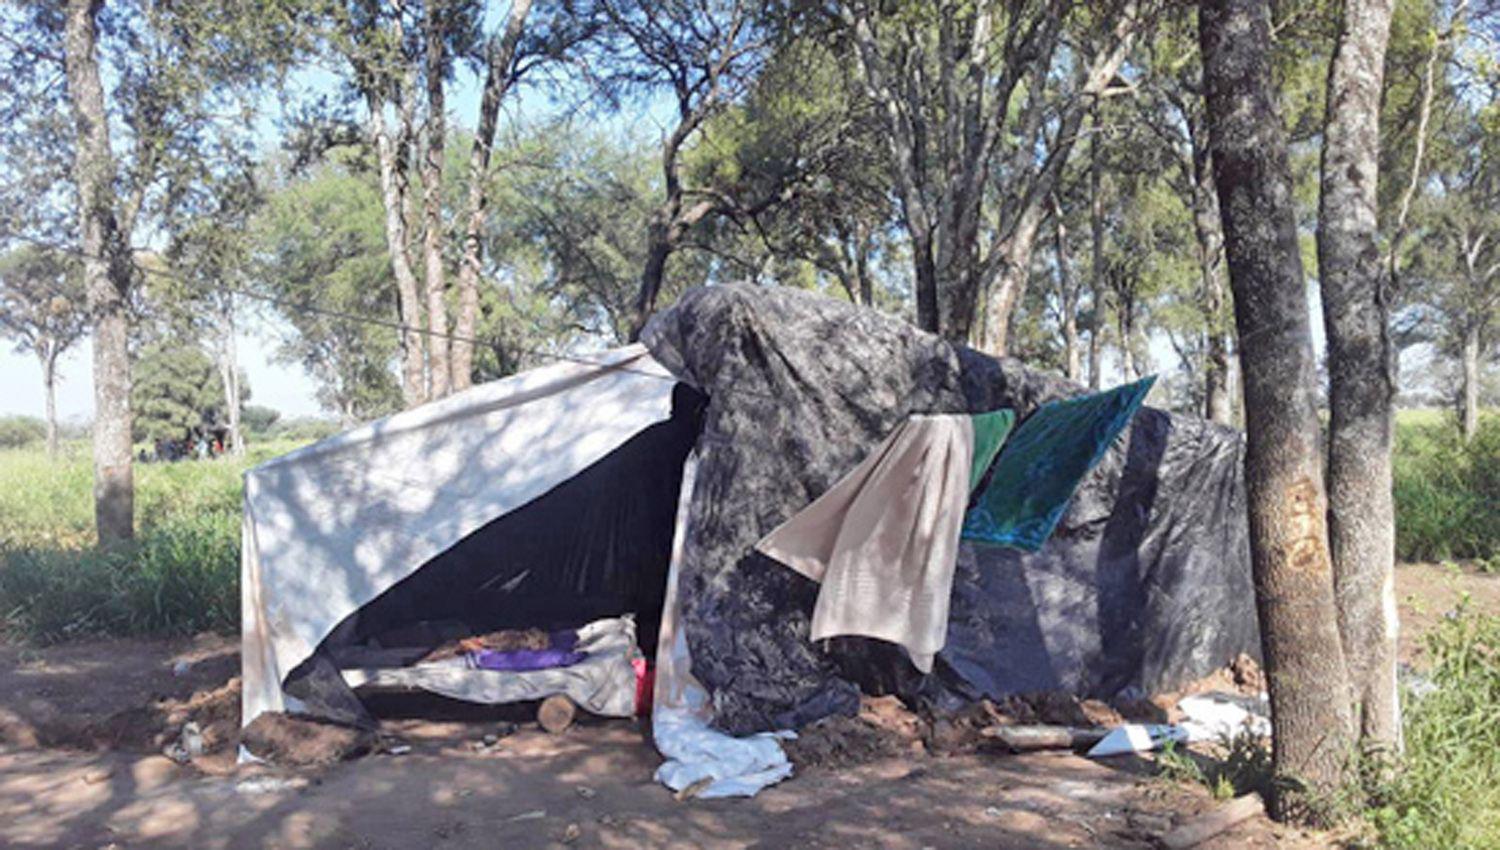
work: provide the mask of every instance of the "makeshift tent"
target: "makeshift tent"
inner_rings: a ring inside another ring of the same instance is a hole
[[[756,549],[763,539],[818,500],[914,416],[971,415],[1013,409],[1019,432],[1040,405],[1086,393],[1069,382],[940,340],[887,315],[799,291],[734,285],[694,289],[649,324],[639,345],[535,369],[365,426],[269,462],[247,473],[242,582],[244,617],[244,721],[264,711],[295,709],[360,722],[364,712],[350,688],[420,657],[443,639],[500,628],[574,629],[617,619],[635,624],[636,660],[654,653],[671,573],[676,579],[668,632],[709,699],[695,702],[720,730],[739,734],[795,728],[832,713],[854,713],[861,688],[941,705],[1016,692],[1057,688],[1095,697],[1171,688],[1256,648],[1238,433],[1191,417],[1131,406],[1107,448],[1076,440],[1082,480],[1037,551],[964,537],[956,547],[944,643],[929,675],[921,675],[901,647],[862,636],[809,641],[819,584]],[[1004,446],[982,489],[1008,486],[993,473],[1007,462]]]

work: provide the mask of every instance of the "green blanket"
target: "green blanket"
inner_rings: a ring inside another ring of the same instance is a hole
[[[972,493],[980,484],[984,476],[1002,447],[1013,426],[1015,418],[1014,411],[1008,408],[982,414],[972,415],[971,419],[974,432],[974,446],[968,492]]]
[[[1071,498],[1083,478],[1092,470],[1136,413],[1154,382],[1155,376],[1105,392],[1045,404],[1020,423],[1001,448],[989,485],[966,514],[962,539],[1036,551],[1045,543],[1064,513]],[[980,428],[976,420],[976,463],[978,456]]]

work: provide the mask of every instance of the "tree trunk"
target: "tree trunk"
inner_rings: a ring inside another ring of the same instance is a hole
[[[908,231],[912,232],[911,247],[913,256],[915,284],[915,296],[918,326],[924,330],[935,333],[940,333],[938,299],[939,284],[938,275],[933,258],[933,247],[929,238],[919,237],[909,226]]]
[[[401,324],[403,402],[408,409],[426,402],[426,350],[421,328],[423,321],[419,286],[410,260],[405,198],[409,193],[397,141],[391,137],[384,115],[385,102],[371,93],[367,98],[370,120],[370,133],[375,143],[384,216],[384,233],[397,290],[398,311]]]
[[[1052,213],[1054,225],[1054,246],[1059,288],[1060,323],[1063,337],[1065,377],[1072,381],[1081,381],[1081,365],[1077,320],[1078,299],[1079,295],[1072,273],[1070,255],[1067,241],[1068,235],[1061,205],[1054,194],[1052,201]]]
[[[1394,583],[1395,534],[1391,458],[1395,391],[1386,293],[1377,234],[1377,188],[1379,164],[1379,116],[1384,58],[1393,8],[1393,0],[1346,0],[1338,43],[1329,74],[1321,169],[1318,254],[1330,387],[1328,462],[1329,533],[1341,633],[1363,749],[1376,755],[1390,757],[1400,748],[1401,733],[1396,674],[1397,616]]]
[[[1092,112],[1092,124],[1094,131],[1090,139],[1089,185],[1091,253],[1092,318],[1089,348],[1089,387],[1097,392],[1102,386],[1102,335],[1105,322],[1105,304],[1107,285],[1104,276],[1104,244],[1105,232],[1103,206],[1101,166],[1099,147],[1101,134],[1097,103]]]
[[[1244,371],[1247,441],[1245,469],[1254,578],[1274,727],[1273,768],[1280,779],[1301,781],[1305,786],[1277,783],[1271,808],[1280,817],[1299,816],[1346,782],[1353,731],[1347,673],[1340,640],[1326,525],[1327,518],[1314,391],[1316,370],[1300,256],[1287,145],[1272,83],[1267,0],[1199,0],[1199,27],[1214,178],[1219,201]]]
[[[667,260],[673,250],[666,233],[667,227],[654,220],[648,228],[648,246],[646,262],[643,267],[630,334],[630,341],[637,342],[650,316],[654,313],[664,277]]]
[[[981,329],[982,335],[976,342],[984,350],[996,356],[1007,355],[1011,318],[1017,306],[1022,302],[1029,276],[1032,256],[1043,215],[1041,201],[1028,204],[1021,210],[1011,238],[1007,243],[994,249],[1002,252],[1003,259],[999,275],[989,287],[990,295],[985,304],[985,320]]]
[[[455,392],[472,386],[474,345],[478,312],[478,287],[482,266],[481,232],[485,221],[490,160],[498,119],[499,107],[513,80],[512,69],[517,47],[532,0],[513,0],[505,28],[488,50],[488,64],[481,102],[477,130],[471,150],[468,171],[468,186],[461,262],[457,280],[458,304],[453,343],[450,354],[452,387]]]
[[[1479,410],[1480,358],[1480,327],[1478,323],[1471,320],[1464,330],[1462,341],[1461,431],[1463,440],[1468,443],[1477,433]]]
[[[75,126],[73,177],[77,191],[87,301],[93,327],[94,424],[93,429],[95,519],[99,543],[108,544],[133,538],[133,484],[130,391],[128,294],[131,278],[125,236],[119,229],[114,204],[115,167],[108,134],[108,119],[97,57],[96,17],[100,4],[92,0],[68,0],[65,23],[65,65],[68,94]]]
[[[446,142],[444,80],[447,65],[445,42],[447,13],[441,0],[429,0],[425,6],[423,32],[425,48],[425,75],[427,110],[423,131],[423,165],[421,173],[423,188],[423,246],[426,306],[428,321],[428,359],[429,399],[441,399],[450,393],[452,371],[449,359],[449,329],[447,319],[445,270],[442,250],[444,236],[442,212],[444,155]]]
[[[58,452],[58,428],[56,410],[56,362],[59,354],[55,339],[44,346],[38,346],[37,349],[43,374],[45,401],[46,433],[46,449],[49,457],[55,457]]]
[[[1097,391],[1102,388],[1102,328],[1096,319],[1095,325],[1090,329],[1088,351],[1088,385],[1091,390]],[[1100,309],[1096,306],[1095,311],[1097,316]],[[1099,297],[1096,291],[1095,297],[1096,303]]]
[[[1205,416],[1215,423],[1229,425],[1232,421],[1232,409],[1229,384],[1230,358],[1222,261],[1222,236],[1209,153],[1198,132],[1190,132],[1193,191],[1193,217],[1201,281],[1206,338],[1204,371]]]
[[[228,421],[229,451],[237,458],[245,455],[245,446],[241,423],[242,396],[238,366],[236,330],[234,319],[232,296],[226,296],[220,324],[223,333],[219,353],[219,370],[224,393],[226,414]]]

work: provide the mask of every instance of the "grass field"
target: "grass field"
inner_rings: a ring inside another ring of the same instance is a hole
[[[1394,459],[1394,492],[1397,516],[1397,558],[1409,561],[1465,560],[1475,562],[1481,569],[1500,570],[1500,416],[1492,413],[1482,419],[1477,434],[1467,443],[1462,441],[1450,415],[1439,411],[1403,411],[1398,420],[1396,453]]]
[[[189,634],[204,630],[233,631],[238,628],[238,581],[242,479],[245,468],[300,445],[293,441],[274,441],[255,445],[245,458],[135,465],[137,540],[131,545],[104,552],[94,548],[90,462],[86,444],[67,444],[57,460],[36,449],[0,450],[0,629],[41,644],[91,634]]]

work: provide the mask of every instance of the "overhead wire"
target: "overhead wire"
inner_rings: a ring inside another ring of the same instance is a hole
[[[416,333],[428,337],[440,336],[451,341],[463,342],[478,346],[490,347],[494,341],[459,334],[453,331],[439,332],[425,327],[409,325],[397,320],[333,309],[305,301],[298,301],[218,282],[210,284],[190,280],[173,272],[140,264],[131,256],[130,265],[140,273],[153,275],[197,288],[237,295],[273,305],[281,309],[314,314],[339,320],[381,327],[403,333]],[[538,358],[633,373],[661,380],[677,382],[675,377],[591,358],[585,355],[516,347],[515,351]],[[73,246],[60,244],[22,234],[7,233],[0,237],[84,259],[104,259]]]

